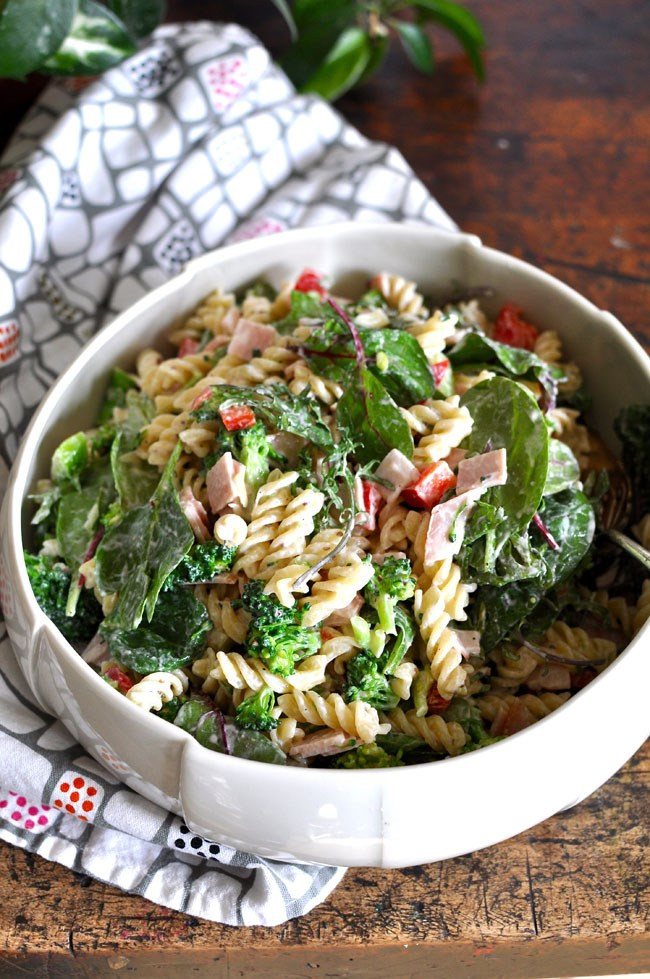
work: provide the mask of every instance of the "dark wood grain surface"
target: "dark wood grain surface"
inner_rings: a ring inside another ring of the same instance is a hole
[[[0,977],[130,976],[172,979],[198,974],[214,977],[407,977],[556,977],[650,972],[650,814],[650,745],[646,745],[618,774],[585,802],[498,846],[442,863],[397,871],[351,870],[329,899],[305,917],[275,928],[230,929],[171,912],[4,845],[0,849]],[[380,75],[339,102],[339,110],[368,137],[394,144],[463,229],[478,234],[485,243],[533,261],[615,314],[650,348],[650,22],[647,0],[467,0],[485,27],[489,42],[486,85],[479,87],[452,39],[437,35],[438,71],[431,80],[414,74],[396,50]],[[270,2],[194,3],[170,2],[170,19],[210,17],[246,23],[277,56],[285,46],[285,31]],[[43,83],[35,78],[27,84],[0,83],[0,134],[4,141]],[[419,815],[419,831],[427,832],[425,813]]]

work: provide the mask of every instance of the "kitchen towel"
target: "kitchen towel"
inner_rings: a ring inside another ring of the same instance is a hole
[[[342,221],[398,221],[456,228],[395,148],[367,140],[319,97],[298,95],[256,38],[238,25],[203,22],[160,27],[138,53],[96,79],[53,80],[23,121],[0,162],[0,495],[29,417],[53,382],[100,327],[144,294],[180,271],[189,259],[220,245],[293,227]],[[0,839],[172,909],[231,925],[275,925],[307,912],[326,897],[343,877],[342,868],[289,864],[260,858],[194,835],[179,817],[148,801],[119,781],[119,759],[110,759],[112,771],[87,755],[58,720],[44,713],[33,699],[16,661],[4,624],[0,622]]]

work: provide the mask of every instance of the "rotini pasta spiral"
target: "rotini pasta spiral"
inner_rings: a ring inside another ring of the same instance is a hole
[[[428,400],[422,405],[415,405],[407,409],[400,409],[413,434],[420,436],[413,454],[413,463],[419,470],[446,457],[452,448],[456,448],[472,430],[472,420],[467,408],[460,405],[458,394],[443,400]]]
[[[256,577],[262,563],[268,554],[284,516],[286,508],[293,498],[291,488],[298,478],[298,473],[294,471],[283,473],[279,470],[273,470],[267,481],[258,491],[252,511],[246,538],[240,546],[234,571],[242,571],[251,579]]]
[[[215,664],[207,675],[212,679],[229,684],[232,688],[254,692],[266,686],[278,694],[298,690],[303,691],[308,690],[323,682],[328,661],[327,655],[319,654],[306,658],[298,665],[295,672],[285,677],[276,674],[269,670],[260,660],[246,657],[237,652],[216,651],[215,656]]]
[[[126,697],[137,706],[146,711],[159,711],[165,703],[169,703],[173,698],[178,696],[187,690],[188,683],[186,675],[180,670],[166,672],[157,672],[149,674],[137,682],[127,690]]]
[[[220,328],[227,312],[234,308],[235,298],[232,293],[224,293],[217,289],[210,293],[180,327],[171,332],[169,339],[172,343],[179,344],[185,339],[200,340],[205,331],[208,331],[216,336],[223,336],[225,343],[232,331],[225,328],[221,332]]]
[[[452,755],[457,755],[466,743],[466,735],[461,725],[455,722],[446,722],[440,715],[430,715],[419,718],[413,710],[404,711],[399,707],[385,715],[391,729],[398,732],[423,739],[436,753]]]
[[[455,320],[451,317],[446,316],[438,309],[433,315],[423,322],[417,322],[409,325],[407,329],[410,334],[416,338],[429,362],[433,363],[444,350],[448,339],[454,334],[456,327]]]
[[[324,698],[312,690],[304,692],[295,691],[289,694],[283,694],[278,699],[278,704],[284,714],[296,720],[319,726],[324,726],[341,731],[365,743],[373,742],[378,734],[387,733],[390,728],[389,724],[380,722],[377,711],[362,700],[347,704],[339,694],[334,693]]]
[[[418,292],[417,285],[412,281],[398,275],[382,272],[373,279],[373,283],[379,290],[389,305],[400,313],[412,316],[426,317],[428,313],[422,295]]]

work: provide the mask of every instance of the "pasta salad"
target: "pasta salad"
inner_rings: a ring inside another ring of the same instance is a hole
[[[134,704],[189,732],[208,749],[273,763],[345,768],[389,767],[435,760],[488,745],[548,715],[608,666],[650,614],[650,587],[599,531],[613,482],[630,479],[638,454],[624,448],[650,428],[649,409],[632,406],[618,421],[628,476],[582,420],[586,399],[579,367],[566,359],[557,332],[538,329],[510,302],[489,319],[478,295],[459,295],[434,303],[402,276],[379,272],[358,299],[337,295],[320,275],[308,269],[277,292],[263,281],[234,294],[215,290],[169,336],[174,354],[142,349],[132,373],[114,368],[95,427],[69,436],[53,454],[50,477],[34,488],[36,545],[24,558],[39,605],[102,678]],[[649,518],[637,511],[634,526],[641,542],[649,543]]]

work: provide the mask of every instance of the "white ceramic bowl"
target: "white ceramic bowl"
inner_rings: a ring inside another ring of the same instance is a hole
[[[614,316],[600,310],[565,285],[530,265],[485,247],[475,237],[406,226],[354,224],[293,231],[220,249],[189,264],[185,272],[136,304],[93,339],[50,391],[31,423],[11,474],[0,522],[3,570],[8,596],[4,613],[24,675],[45,709],[56,714],[85,747],[123,781],[149,799],[182,814],[192,831],[252,852],[281,859],[354,866],[400,867],[461,855],[503,840],[580,801],[606,780],[634,753],[650,732],[646,700],[650,676],[646,627],[605,672],[549,717],[495,745],[456,758],[405,768],[359,771],[285,768],[217,754],[200,746],[189,734],[129,703],[87,666],[40,610],[33,597],[22,559],[23,543],[29,541],[29,506],[23,504],[36,479],[48,473],[52,451],[67,434],[92,425],[111,365],[132,366],[137,351],[158,341],[214,287],[234,288],[263,276],[278,285],[306,266],[327,274],[342,292],[360,289],[370,273],[385,270],[403,274],[434,295],[447,296],[458,287],[493,286],[496,296],[485,306],[492,313],[507,299],[521,305],[533,322],[560,332],[570,357],[579,362],[595,400],[590,422],[613,446],[612,419],[623,405],[650,399],[650,360]]]

